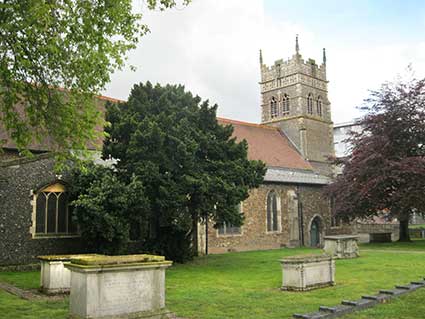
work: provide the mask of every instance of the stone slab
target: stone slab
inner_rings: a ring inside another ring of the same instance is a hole
[[[305,314],[300,314],[298,313],[293,315],[294,318],[313,319],[326,319],[335,318],[353,312],[372,307],[380,303],[383,303],[390,299],[395,298],[399,296],[416,290],[425,286],[425,281],[417,281],[407,285],[399,285],[395,286],[395,289],[390,289],[380,290],[379,294],[375,295],[364,295],[361,299],[353,301],[349,300],[343,300],[340,305],[331,307],[327,306],[320,306],[319,311]]]
[[[365,309],[373,306],[377,304],[378,303],[376,300],[372,299],[360,299],[355,301],[351,301],[343,300],[342,303],[344,305],[355,306],[357,311],[358,310],[361,309]]]

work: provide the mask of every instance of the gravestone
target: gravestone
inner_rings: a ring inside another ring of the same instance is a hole
[[[325,255],[300,255],[298,256],[294,256],[286,257],[280,260],[282,268],[282,290],[295,291],[306,291],[318,288],[335,285],[335,261],[331,256]]]
[[[165,308],[165,271],[173,262],[165,260],[163,256],[145,255],[126,255],[124,256],[104,256],[80,259],[72,259],[70,264],[65,265],[71,272],[70,317],[79,319],[84,318],[99,319],[108,318],[138,318],[161,319],[166,318],[169,313]]]
[[[335,258],[339,259],[354,258],[359,257],[359,251],[357,243],[358,239],[358,236],[352,235],[337,235],[333,236],[324,236],[324,249],[325,253]]]
[[[40,290],[43,292],[48,294],[65,293],[69,292],[70,288],[71,278],[71,272],[63,266],[70,262],[72,258],[83,258],[87,257],[100,256],[95,254],[81,254],[79,255],[52,255],[40,256],[36,257],[40,260],[41,267],[40,272]]]

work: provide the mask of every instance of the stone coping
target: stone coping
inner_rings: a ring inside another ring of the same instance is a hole
[[[103,256],[104,255],[96,254],[67,254],[63,255],[47,255],[37,256],[37,260],[38,259],[41,261],[70,261],[73,259],[79,259],[95,257],[99,256]]]
[[[329,261],[333,259],[331,256],[324,254],[306,254],[304,255],[299,255],[286,257],[280,260],[281,263],[292,264],[304,263],[313,262],[325,261]]]
[[[135,271],[145,269],[152,269],[167,268],[171,266],[173,262],[171,261],[159,261],[155,262],[140,262],[120,264],[98,265],[95,264],[91,265],[84,265],[69,263],[64,264],[64,267],[72,271],[83,273],[93,273],[104,272],[127,271]]]
[[[327,239],[335,240],[342,239],[357,239],[360,237],[357,235],[332,235],[330,236],[325,236],[322,238]]]
[[[147,263],[164,262],[166,257],[162,256],[143,254],[137,254],[135,255],[128,255],[108,256],[104,255],[86,256],[71,258],[71,263],[75,265],[95,266],[124,265],[132,264],[137,263]]]

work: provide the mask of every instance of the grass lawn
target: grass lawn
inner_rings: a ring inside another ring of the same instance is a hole
[[[30,302],[19,298],[15,296],[0,290],[0,318],[15,319],[21,318],[30,319],[48,319],[67,318],[68,312],[68,300],[63,301],[49,302],[44,301]]]
[[[382,250],[401,250],[418,251],[425,252],[425,240],[414,239],[410,242],[404,242],[382,243],[374,243],[360,244],[360,249],[364,249],[367,250],[371,249]]]
[[[283,292],[279,290],[281,283],[281,268],[278,260],[284,256],[315,252],[320,254],[320,250],[307,249],[305,248],[233,253],[201,257],[190,263],[183,265],[176,265],[167,270],[167,307],[179,316],[193,319],[232,318],[250,319],[257,318],[290,318],[294,312],[304,313],[317,310],[320,305],[332,306],[340,303],[342,299],[358,299],[363,294],[375,294],[380,289],[390,289],[396,284],[405,284],[413,280],[420,280],[425,274],[425,241],[416,241],[410,244],[386,244],[362,245],[360,249],[365,249],[360,258],[348,260],[337,260],[336,265],[336,286],[303,293]],[[9,318],[66,318],[67,308],[67,300],[60,302],[28,302],[0,291],[0,314],[10,314]],[[347,318],[423,318],[425,311],[423,304],[425,288],[396,301]],[[0,281],[5,281],[26,288],[34,288],[39,285],[38,272],[28,272],[26,273],[0,273]],[[409,307],[410,317],[401,316],[399,310]],[[399,317],[388,317],[392,312]],[[412,302],[417,303],[413,306],[409,306]],[[422,250],[424,254],[416,252]],[[376,310],[381,316],[376,315]]]
[[[425,224],[413,224],[409,225],[409,228],[411,229],[415,229],[424,228],[425,230]]]

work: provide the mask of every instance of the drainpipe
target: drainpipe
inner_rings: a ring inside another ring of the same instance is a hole
[[[299,186],[297,186],[296,189],[297,201],[298,205],[298,213],[299,227],[299,231],[301,246],[304,246],[304,239],[303,216],[303,212],[302,207],[301,198],[299,190]]]
[[[205,225],[205,254],[208,255],[208,218],[206,218]]]

